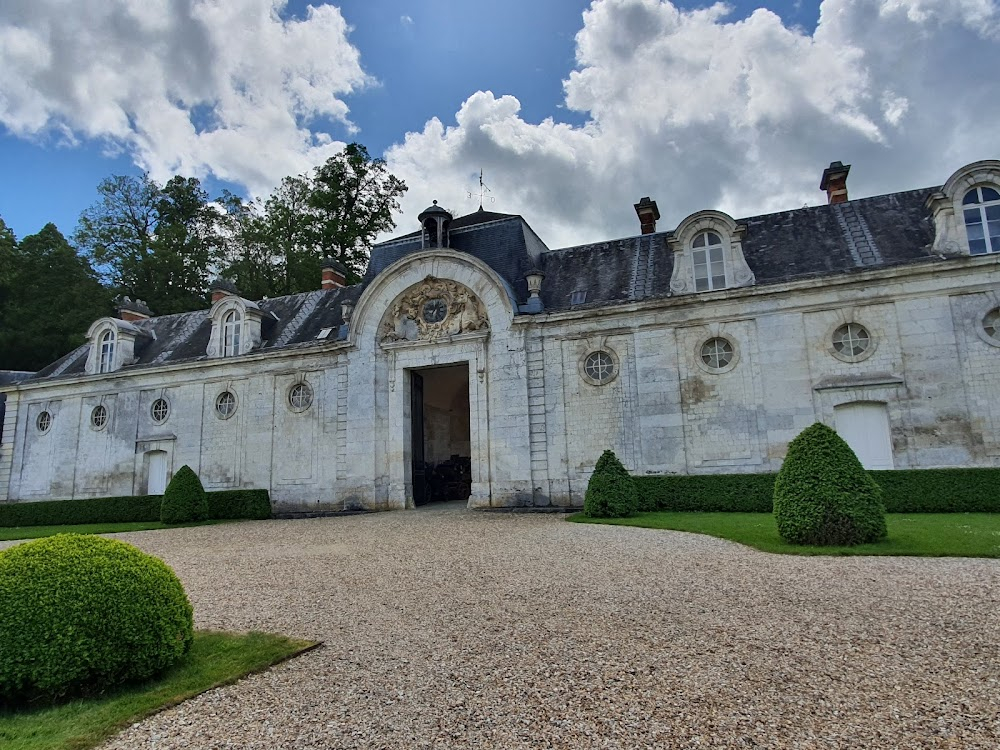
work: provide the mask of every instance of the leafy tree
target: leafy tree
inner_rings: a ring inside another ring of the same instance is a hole
[[[221,256],[221,214],[209,204],[208,197],[197,179],[175,176],[162,187],[147,175],[136,177],[119,175],[108,178],[99,185],[100,200],[81,214],[75,239],[100,270],[106,281],[117,293],[144,300],[157,315],[200,309],[206,305],[205,291],[213,268]]]
[[[351,143],[339,154],[331,157],[313,173],[308,204],[312,211],[311,232],[312,242],[318,253],[318,259],[327,256],[337,259],[359,277],[364,273],[370,247],[379,233],[390,230],[396,226],[391,214],[399,209],[398,199],[408,190],[404,182],[388,172],[384,159],[372,159],[363,145]]]
[[[830,427],[818,422],[803,431],[791,442],[785,459],[774,485],[774,514],[780,535],[789,543],[808,545],[851,545],[876,541],[887,536],[881,489],[866,471],[847,443]]]
[[[244,202],[229,193],[224,199],[228,220],[226,275],[233,278],[241,293],[248,297],[278,296],[317,289],[323,259],[328,256],[337,259],[350,270],[349,282],[358,280],[365,271],[369,250],[377,235],[394,227],[393,212],[399,210],[398,199],[407,189],[403,182],[389,173],[383,160],[371,158],[363,145],[351,144],[310,173],[284,179],[267,200]]]
[[[110,314],[112,310],[111,294],[101,284],[86,258],[79,255],[54,225],[49,223],[38,234],[28,236],[15,245],[12,233],[0,231],[0,258],[7,259],[0,263],[0,272],[5,278],[6,290],[0,303],[0,359],[5,369],[38,370],[56,360],[84,342],[86,331],[94,320]]]
[[[584,503],[584,514],[593,517],[627,517],[635,514],[638,506],[638,497],[634,480],[612,450],[605,450],[596,465],[587,487]]]
[[[17,243],[15,234],[0,217],[0,324],[5,323],[4,312],[12,287],[12,278],[15,266],[15,252]]]

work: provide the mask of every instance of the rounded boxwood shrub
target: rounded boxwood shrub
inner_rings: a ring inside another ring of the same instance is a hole
[[[593,517],[626,517],[634,514],[638,506],[638,494],[632,477],[611,450],[606,450],[599,459],[587,487],[584,503],[584,514]]]
[[[205,520],[209,518],[209,508],[207,495],[199,478],[189,466],[185,465],[172,477],[164,493],[160,511],[160,519],[162,523],[171,524]]]
[[[37,700],[52,700],[76,694],[92,694],[125,682],[149,679],[177,661],[189,650],[193,639],[193,611],[179,579],[164,562],[124,542],[93,536],[62,534],[15,546],[0,552],[0,704]]]
[[[852,545],[876,541],[887,536],[881,488],[870,476],[846,442],[832,428],[816,422],[791,441],[785,460],[775,480],[773,508],[779,532],[785,541],[794,544],[831,546],[836,545]]]

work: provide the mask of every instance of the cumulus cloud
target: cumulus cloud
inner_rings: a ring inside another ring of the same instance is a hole
[[[329,119],[352,129],[344,96],[371,83],[360,63],[359,52],[347,40],[348,28],[339,10],[333,6],[309,7],[305,18],[286,20],[280,16],[288,0],[74,0],[4,0],[0,24],[0,123],[17,135],[29,137],[56,132],[69,139],[81,136],[106,140],[111,146],[128,148],[139,165],[161,180],[175,173],[203,176],[209,172],[260,193],[268,190],[285,175],[303,172],[343,147],[315,124]]]
[[[812,34],[784,23],[777,14],[761,8],[745,19],[733,19],[726,5],[686,11],[665,0],[594,0],[576,38],[576,66],[564,83],[566,106],[587,115],[586,125],[574,127],[549,120],[533,124],[522,119],[516,97],[479,91],[464,101],[451,124],[435,118],[387,152],[390,167],[411,186],[404,207],[411,217],[433,198],[462,212],[469,209],[467,194],[481,166],[498,201],[494,210],[523,214],[551,246],[635,233],[639,226],[630,205],[646,194],[657,200],[666,227],[699,209],[718,208],[739,217],[825,201],[817,188],[822,170],[833,159],[853,163],[850,190],[856,196],[941,184],[958,165],[996,155],[995,123],[1000,115],[1000,81],[989,72],[994,69],[1000,16],[994,0],[823,0],[819,24]]]

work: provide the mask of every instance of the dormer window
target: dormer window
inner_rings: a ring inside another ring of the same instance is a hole
[[[673,294],[683,294],[725,290],[730,288],[749,286],[755,283],[754,274],[747,264],[742,249],[742,241],[747,226],[737,224],[731,217],[721,211],[705,210],[691,215],[683,220],[667,239],[668,245],[674,253],[673,269],[670,282],[670,289]]]
[[[89,351],[85,365],[85,373],[92,375],[113,373],[124,367],[135,363],[140,350],[144,342],[149,340],[149,334],[139,328],[132,322],[114,318],[103,318],[93,323],[87,333],[89,344]]]
[[[112,329],[106,331],[100,339],[99,367],[98,372],[103,373],[112,372],[115,368],[115,356],[116,332]]]
[[[249,353],[262,345],[261,327],[264,314],[256,303],[242,298],[232,292],[224,295],[219,295],[208,314],[212,327],[206,352],[209,357],[235,357]]]
[[[695,291],[707,291],[725,288],[726,284],[725,262],[721,237],[717,233],[710,231],[704,231],[697,235],[692,244],[693,249],[692,256],[694,269]]]
[[[976,255],[1000,252],[1000,192],[991,187],[981,186],[968,191],[963,198],[963,216],[971,255]]]
[[[222,355],[225,357],[236,356],[241,352],[240,348],[242,320],[238,310],[233,310],[225,315],[223,326],[223,350]]]

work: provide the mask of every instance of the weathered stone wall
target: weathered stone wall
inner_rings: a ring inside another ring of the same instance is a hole
[[[933,269],[918,265],[805,282],[534,316],[516,315],[509,290],[481,262],[449,251],[407,257],[368,288],[359,303],[348,341],[289,351],[18,386],[9,395],[0,464],[0,499],[23,500],[145,493],[149,451],[165,451],[170,474],[188,463],[210,488],[263,487],[280,506],[401,508],[411,504],[408,370],[468,363],[473,505],[580,505],[593,464],[605,448],[613,449],[631,471],[651,474],[777,471],[792,437],[817,419],[835,426],[836,406],[862,401],[886,404],[896,467],[981,466],[1000,464],[1000,345],[982,331],[982,317],[998,305],[1000,269],[979,261]],[[430,275],[464,284],[482,301],[490,327],[431,341],[380,341],[377,331],[394,300]],[[831,333],[846,321],[862,324],[872,336],[872,351],[855,362],[832,353]],[[590,383],[582,373],[583,358],[595,350],[613,351],[618,371],[606,385]],[[721,336],[734,346],[734,363],[714,372],[700,360],[701,344]],[[288,402],[289,389],[303,381],[314,391],[311,407],[297,412]],[[239,407],[230,419],[219,419],[214,400],[226,389],[236,396]],[[149,409],[158,397],[170,402],[171,414],[164,424],[154,424]],[[109,410],[109,424],[99,431],[91,425],[91,412],[100,404]],[[42,409],[52,414],[52,429],[40,434],[35,423]]]

